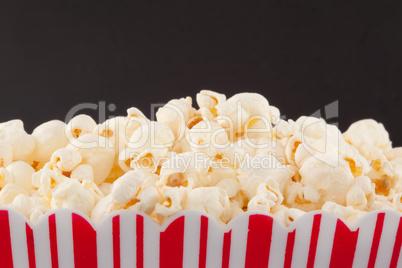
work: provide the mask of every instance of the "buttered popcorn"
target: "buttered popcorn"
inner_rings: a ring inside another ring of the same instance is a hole
[[[361,120],[352,124],[345,133],[321,118],[302,116],[295,120],[283,120],[278,108],[272,106],[264,96],[256,93],[242,93],[229,97],[210,90],[202,90],[196,97],[197,108],[190,97],[171,100],[156,112],[156,121],[149,120],[139,109],[132,107],[127,110],[127,115],[114,117],[99,123],[89,116],[82,114],[71,117],[65,122],[54,120],[39,125],[31,134],[27,133],[21,120],[12,120],[0,124],[0,205],[17,210],[34,222],[53,209],[66,208],[77,210],[98,223],[112,212],[125,209],[134,210],[147,214],[161,224],[169,217],[183,210],[196,210],[209,214],[223,224],[245,211],[255,211],[272,214],[287,226],[309,211],[324,210],[335,214],[351,225],[365,213],[378,209],[389,209],[402,212],[402,147],[393,148],[388,133],[382,124],[372,119]]]

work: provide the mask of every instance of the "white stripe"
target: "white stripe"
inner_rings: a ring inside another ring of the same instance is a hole
[[[269,263],[268,267],[283,267],[284,265],[284,261],[286,249],[287,237],[288,230],[285,227],[280,221],[274,218],[273,223],[272,230],[272,234],[270,250],[270,254]]]
[[[34,236],[35,252],[36,267],[45,268],[50,268],[51,266],[50,240],[49,239],[49,214],[48,214],[41,217],[37,224],[32,226]]]
[[[136,265],[136,213],[131,210],[122,211],[120,215],[120,248],[121,264],[121,268],[132,268],[134,263]]]
[[[314,261],[314,267],[320,268],[321,267],[329,267],[331,258],[333,245],[332,241],[334,240],[335,231],[337,223],[337,217],[334,215],[324,211],[320,213],[322,213],[319,236],[317,243],[315,263]]]
[[[58,254],[59,266],[61,268],[74,268],[74,247],[73,243],[72,222],[72,216],[71,211],[65,210],[56,210],[56,221],[57,243]]]
[[[215,218],[209,217],[208,224],[208,231],[207,246],[206,267],[211,268],[220,268],[222,264],[223,241],[224,232],[229,232],[229,228],[224,230],[220,223],[219,224]]]
[[[369,258],[376,224],[377,217],[377,213],[368,213],[361,219],[357,223],[359,230],[358,238],[357,242],[353,265],[354,268],[363,267],[368,267]]]
[[[28,250],[26,236],[26,225],[27,218],[21,214],[14,210],[9,210],[9,220],[10,232],[12,252],[13,260],[13,264],[14,268],[24,268],[29,267]]]
[[[297,267],[306,267],[307,265],[309,249],[310,246],[311,234],[313,223],[314,215],[313,213],[309,213],[304,215],[300,218],[295,221],[294,226],[296,229],[294,247],[293,251],[292,264],[292,268]]]
[[[97,233],[97,254],[98,268],[108,268],[113,267],[113,240],[112,223],[112,219],[115,214],[107,217],[96,227]]]
[[[200,236],[201,220],[201,213],[193,211],[188,211],[185,216],[183,250],[183,268],[192,268],[199,263]]]
[[[394,246],[400,218],[400,216],[395,213],[391,212],[387,212],[385,216],[384,221],[383,228],[376,260],[375,267],[389,267],[392,256]]]
[[[231,244],[230,251],[230,256],[229,265],[231,268],[235,268],[239,267],[240,268],[245,266],[246,250],[247,245],[248,229],[249,219],[250,213],[244,213],[234,218],[229,224],[229,227],[232,228]]]
[[[153,267],[159,267],[159,258],[160,236],[160,228],[158,224],[150,217],[144,214],[144,245],[143,249],[144,251],[143,256],[144,264],[144,268]]]

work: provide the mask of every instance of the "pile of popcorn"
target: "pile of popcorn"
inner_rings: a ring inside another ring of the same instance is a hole
[[[203,89],[196,98],[199,109],[194,108],[190,97],[171,100],[156,112],[156,121],[148,120],[140,110],[133,108],[127,109],[127,115],[115,117],[98,124],[90,117],[83,114],[77,115],[67,122],[53,120],[38,126],[30,135],[25,131],[22,120],[13,120],[0,124],[0,206],[18,210],[34,223],[51,209],[68,208],[83,212],[96,223],[112,212],[124,209],[140,211],[149,215],[160,224],[170,216],[180,211],[189,209],[202,211],[211,215],[221,222],[226,223],[244,211],[259,211],[272,214],[288,225],[307,212],[315,210],[330,211],[351,224],[367,212],[379,209],[402,211],[402,148],[392,148],[389,136],[382,124],[370,119],[362,120],[352,124],[343,135],[337,127],[326,123],[324,119],[303,116],[295,121],[281,119],[279,110],[270,104],[262,95],[255,93],[241,93],[228,98],[222,94]]]

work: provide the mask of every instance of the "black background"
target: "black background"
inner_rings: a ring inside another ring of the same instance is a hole
[[[402,146],[401,109],[402,76],[402,1],[365,1],[360,3],[347,1],[241,1],[233,0],[227,2],[153,1],[1,1],[0,9],[0,122],[20,117],[29,131],[42,122],[52,119],[64,119],[68,110],[78,103],[104,101],[115,104],[117,109],[106,116],[124,115],[127,108],[135,105],[149,115],[151,103],[165,102],[173,98],[195,95],[200,89],[207,88],[231,95],[245,91],[260,92],[287,117],[295,119],[301,115],[308,115],[331,102],[339,100],[339,124],[343,132],[353,121],[364,118],[373,118],[384,124],[396,146]]]

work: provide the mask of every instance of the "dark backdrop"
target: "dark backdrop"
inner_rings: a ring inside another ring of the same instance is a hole
[[[0,121],[21,117],[29,131],[42,122],[55,118],[63,119],[70,108],[79,103],[104,101],[115,104],[117,108],[111,115],[125,114],[125,108],[136,106],[149,115],[150,104],[189,95],[194,97],[200,89],[206,88],[230,94],[245,91],[261,92],[289,118],[311,113],[333,101],[339,100],[339,125],[344,131],[352,121],[364,118],[373,118],[383,123],[389,131],[395,145],[402,145],[401,115],[402,69],[402,1],[370,1],[347,3],[336,1],[229,1],[225,3],[212,2],[168,1],[17,1],[0,1]]]

